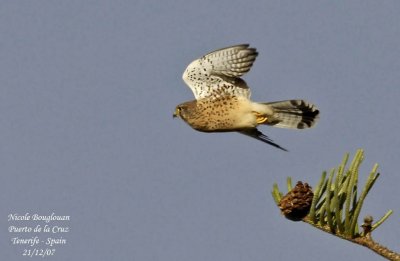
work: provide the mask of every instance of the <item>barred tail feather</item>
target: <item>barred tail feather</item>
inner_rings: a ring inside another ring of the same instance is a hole
[[[284,101],[279,101],[277,102],[263,103],[270,106],[273,108],[273,113],[272,117],[267,120],[264,124],[270,125],[276,127],[284,128],[301,129],[310,128],[315,125],[319,118],[319,111],[316,106],[304,100],[288,100]]]

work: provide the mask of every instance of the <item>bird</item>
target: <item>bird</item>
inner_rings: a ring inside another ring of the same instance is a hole
[[[315,105],[302,99],[295,99],[272,102],[255,102],[250,99],[251,92],[247,84],[241,77],[250,70],[258,55],[256,48],[252,48],[249,44],[240,44],[216,50],[205,55],[195,60],[188,65],[182,76],[183,80],[194,94],[195,100],[184,102],[176,106],[173,117],[179,117],[194,129],[201,132],[237,132],[256,139],[285,151],[287,150],[276,143],[256,127],[260,125],[267,125],[275,127],[293,129],[305,129],[314,127],[319,118],[319,110]]]

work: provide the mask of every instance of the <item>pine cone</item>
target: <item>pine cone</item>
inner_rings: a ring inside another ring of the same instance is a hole
[[[281,213],[287,218],[293,221],[299,221],[308,215],[312,203],[313,195],[312,188],[306,183],[303,184],[301,181],[298,181],[295,187],[283,197],[280,201],[278,206],[281,210]]]

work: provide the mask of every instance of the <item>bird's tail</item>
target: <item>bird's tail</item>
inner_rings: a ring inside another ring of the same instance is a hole
[[[319,116],[319,111],[316,106],[306,101],[302,100],[285,100],[287,101],[270,102],[265,104],[272,107],[273,111],[272,117],[268,118],[263,124],[271,125],[271,126],[283,128],[300,129],[310,128],[314,126],[318,120]]]

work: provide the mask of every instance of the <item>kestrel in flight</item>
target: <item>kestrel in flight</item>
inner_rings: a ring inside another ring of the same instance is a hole
[[[283,128],[296,129],[304,129],[313,127],[318,119],[319,111],[316,106],[304,100],[297,99],[273,102],[261,103],[250,101],[250,90],[245,81],[240,77],[250,70],[258,54],[255,48],[249,48],[249,44],[243,44],[216,50],[190,63],[183,74],[183,80],[193,92],[196,100],[185,102],[176,107],[174,117],[178,116],[194,129],[203,132],[238,132],[254,138],[286,151],[256,128],[260,124]]]

